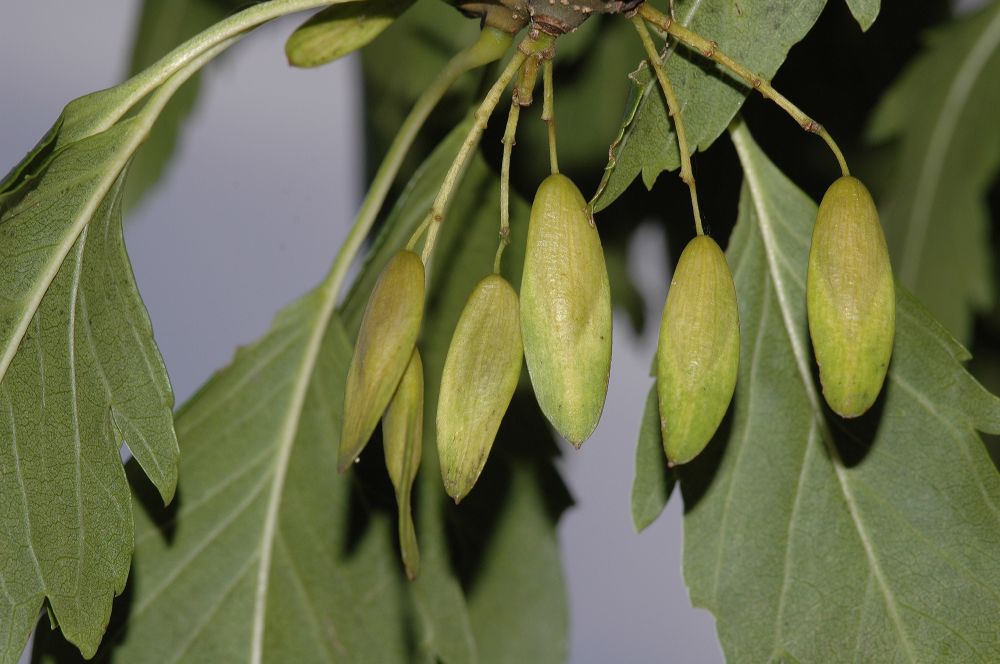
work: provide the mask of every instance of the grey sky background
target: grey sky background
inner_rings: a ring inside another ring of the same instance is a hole
[[[179,405],[231,357],[236,345],[252,342],[266,331],[274,312],[320,280],[353,219],[361,194],[360,74],[357,59],[349,58],[316,71],[296,71],[285,65],[282,48],[285,37],[301,19],[294,16],[253,33],[207,70],[199,103],[182,136],[180,148],[158,188],[131,217],[125,239]],[[637,281],[651,303],[649,331],[637,340],[624,319],[616,319],[610,392],[601,425],[579,453],[564,445],[563,470],[577,503],[561,523],[560,534],[571,603],[571,663],[652,662],[713,663],[722,660],[710,614],[691,608],[681,574],[681,502],[675,495],[661,519],[640,536],[633,533],[629,509],[635,442],[646,392],[656,329],[669,278],[662,251],[663,236],[649,227],[638,234],[632,248]],[[5,2],[0,3],[0,171],[5,172],[39,139],[69,99],[122,81],[140,3],[125,0]]]

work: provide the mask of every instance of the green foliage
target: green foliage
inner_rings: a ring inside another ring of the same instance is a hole
[[[15,660],[45,598],[66,636],[90,655],[101,641],[114,594],[120,593],[130,568],[132,529],[130,497],[117,449],[125,442],[166,501],[172,498],[177,477],[177,446],[172,424],[173,396],[122,244],[120,175],[72,246],[40,302],[34,309],[17,352],[0,383],[0,455],[11,472],[0,473],[0,492],[4,497],[0,533],[4,575],[0,613],[9,617],[11,630],[0,644],[2,658]],[[80,149],[80,154],[65,153],[51,168],[72,167],[96,153]],[[2,221],[9,233],[31,233],[14,213]],[[25,199],[24,206],[45,205],[51,194],[40,187]],[[87,147],[107,149],[107,140]]]
[[[10,472],[0,474],[4,502],[0,541],[4,557],[4,605],[12,625],[0,647],[4,660],[15,660],[45,598],[67,637],[86,654],[92,654],[100,642],[115,593],[120,593],[128,574],[132,533],[130,499],[117,449],[126,442],[166,502],[174,495],[178,449],[172,426],[173,395],[132,275],[121,237],[121,197],[126,165],[155,118],[159,100],[154,99],[140,114],[101,130],[125,92],[123,87],[71,102],[39,152],[25,158],[25,166],[8,177],[0,207],[0,271],[4,276],[0,322],[0,454]]]
[[[973,315],[989,308],[995,300],[992,260],[989,241],[990,226],[986,195],[1000,167],[1000,127],[995,112],[1000,100],[1000,5],[996,4],[931,33],[925,52],[911,64],[878,106],[868,135],[874,142],[894,141],[895,159],[880,199],[882,217],[897,277],[926,304],[933,314],[964,344],[971,340]]]
[[[335,4],[318,0],[270,0],[230,15],[240,0],[146,1],[133,56],[134,69],[152,65],[122,85],[73,101],[39,145],[0,184],[0,570],[1,662],[15,661],[41,606],[85,656],[94,654],[118,593],[101,661],[219,661],[520,663],[565,661],[568,651],[568,606],[555,527],[571,500],[553,464],[558,450],[523,376],[482,475],[459,507],[445,495],[437,458],[435,414],[445,356],[468,293],[492,269],[498,229],[497,117],[457,191],[427,270],[427,304],[417,345],[424,363],[423,456],[411,503],[420,558],[419,576],[409,583],[400,560],[396,503],[377,434],[346,474],[335,472],[348,367],[366,301],[381,270],[421,224],[473,120],[467,109],[478,84],[468,76],[446,98],[419,139],[360,272],[340,305],[329,279],[279,313],[265,337],[245,348],[171,419],[172,397],[121,239],[121,210],[159,177],[198,91],[190,81],[201,67],[253,27],[283,14]],[[665,464],[655,384],[645,404],[630,507],[637,532],[656,521],[679,479],[685,504],[685,574],[693,602],[714,612],[723,648],[732,661],[998,661],[1000,478],[976,431],[1000,433],[1000,403],[962,368],[969,355],[903,288],[897,288],[897,337],[885,389],[872,411],[857,420],[840,420],[822,402],[806,324],[805,272],[816,205],[775,167],[741,124],[731,130],[745,181],[727,256],[736,280],[741,327],[740,370],[734,402],[713,441],[695,461],[674,473]],[[885,189],[883,216],[898,273],[966,341],[972,314],[992,304],[985,196],[998,167],[997,90],[1000,6],[942,28],[880,106],[869,132],[875,142],[896,141],[895,167]],[[647,187],[680,160],[660,91],[646,67],[625,76],[643,58],[632,28],[619,17],[599,17],[558,41],[555,72],[561,166],[596,182],[609,142],[614,142],[598,210],[618,200],[640,172]],[[470,42],[477,26],[441,3],[420,2],[394,22],[408,2],[346,3],[316,15],[306,25],[323,27],[321,60],[365,44],[371,154],[380,155],[421,91],[453,53]],[[768,79],[816,22],[826,2],[678,0],[677,18]],[[694,149],[707,149],[737,114],[749,89],[697,53],[675,46],[664,53]],[[515,150],[510,245],[500,273],[520,290],[529,209],[518,191],[533,191],[546,171],[545,125],[530,117]],[[614,298],[639,326],[644,307],[623,252],[636,209],[628,198],[614,208],[614,243],[605,245]],[[55,630],[40,630],[36,660],[66,662],[80,659]],[[867,30],[881,10],[879,0],[848,0],[835,6]],[[137,458],[123,472],[117,450],[124,442]],[[623,123],[611,102],[630,92]],[[207,31],[168,53],[169,46],[211,24]]]
[[[722,50],[764,78],[772,77],[793,45],[803,38],[816,21],[826,0],[785,0],[763,3],[708,3],[692,0],[676,3],[676,17],[681,23],[720,45]],[[595,202],[595,210],[601,210],[617,199],[640,172],[647,188],[651,188],[661,171],[679,168],[677,141],[668,117],[664,98],[650,69],[643,65],[632,77],[634,86],[619,138],[615,141],[608,165],[608,181]],[[663,60],[669,77],[682,103],[683,119],[692,150],[705,149],[723,132],[751,90],[698,55],[679,47],[669,49]]]
[[[631,496],[631,513],[635,531],[640,532],[653,523],[662,512],[673,490],[675,482],[675,475],[668,469],[662,441],[656,387],[655,382],[646,399],[635,456],[635,476]]]
[[[133,533],[131,503],[117,449],[125,442],[165,502],[172,498],[177,478],[177,446],[171,414],[173,395],[136,287],[121,236],[121,206],[128,165],[173,94],[196,71],[252,26],[286,12],[311,6],[307,0],[281,0],[221,22],[214,33],[182,45],[157,64],[120,85],[70,102],[47,135],[0,183],[0,299],[5,303],[0,312],[0,460],[11,471],[0,474],[5,501],[0,524],[4,595],[0,609],[11,618],[0,642],[0,660],[16,661],[40,609],[46,600],[50,618],[86,657],[96,652],[108,620],[113,596],[121,592],[129,571]]]
[[[481,200],[499,201],[497,178],[477,158],[466,178],[471,193],[457,197],[452,212],[468,220],[468,227],[447,226],[439,241],[441,264],[465,266],[456,279],[440,268],[430,279],[436,298],[428,304],[421,347],[426,377],[424,456],[413,502],[421,557],[420,574],[412,584],[405,580],[395,536],[395,503],[379,449],[369,446],[348,474],[338,475],[335,464],[351,345],[341,321],[356,330],[368,292],[355,288],[338,314],[330,312],[336,294],[321,286],[281,312],[266,337],[243,350],[177,413],[177,428],[183,452],[178,500],[171,508],[137,516],[136,561],[130,585],[119,605],[119,624],[103,653],[111,661],[187,660],[232,661],[332,661],[557,662],[565,658],[566,610],[554,527],[568,499],[544,452],[547,432],[535,422],[529,433],[502,428],[497,447],[508,447],[488,467],[478,488],[456,509],[445,496],[434,450],[434,417],[439,380],[450,338],[468,291],[492,266],[497,208]],[[420,221],[426,193],[435,190],[468,125],[463,123],[427,161],[394,210],[377,243],[391,257]],[[358,283],[369,283],[381,270],[381,261],[371,260],[363,270]],[[38,647],[55,659],[59,643],[48,638]],[[464,544],[456,553],[446,545],[452,535]],[[480,242],[462,242],[465,232],[477,232]],[[516,648],[500,635],[520,634]],[[524,580],[511,592],[511,575]],[[525,551],[526,539],[537,544]]]
[[[714,441],[714,454],[681,475],[685,506],[685,575],[694,603],[716,613],[723,649],[735,661],[836,661],[848,653],[880,661],[991,661],[1000,657],[1000,635],[995,629],[1000,603],[994,589],[1000,584],[1000,564],[996,556],[1000,480],[975,430],[1000,432],[1000,401],[978,385],[959,363],[969,356],[906,292],[899,293],[896,345],[885,394],[870,416],[845,421],[827,411],[818,392],[806,329],[804,285],[810,230],[817,208],[765,158],[742,126],[732,134],[746,175],[738,224],[728,248],[741,304],[743,359],[730,429]]]

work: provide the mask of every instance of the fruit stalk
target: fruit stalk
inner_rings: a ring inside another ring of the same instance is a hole
[[[429,268],[429,261],[435,245],[437,236],[451,200],[454,190],[463,177],[474,150],[477,146],[490,116],[498,103],[503,92],[513,79],[527,58],[541,52],[551,46],[554,38],[544,33],[530,32],[519,44],[514,54],[475,112],[475,121],[446,175],[424,223],[427,234],[422,254],[423,264]]]
[[[673,119],[677,137],[681,162],[680,178],[688,187],[690,192],[693,215],[698,236],[704,235],[697,195],[696,184],[691,164],[690,151],[683,122],[679,103],[648,30],[641,17],[637,15],[631,19],[637,31],[645,49],[649,63],[653,69],[666,99],[670,115]]]
[[[455,55],[420,96],[402,124],[378,169],[362,204],[350,233],[344,242],[324,283],[334,294],[338,292],[347,273],[377,217],[392,184],[417,134],[431,112],[447,91],[463,73],[500,58],[508,48],[512,40],[511,36],[494,28],[485,28],[472,45]]]
[[[559,174],[556,137],[556,123],[554,107],[553,66],[551,59],[547,59],[544,64],[543,73],[543,110],[541,119],[547,123],[550,166],[551,174]]]
[[[835,156],[841,169],[843,175],[850,175],[846,161],[839,147],[825,128],[807,115],[794,104],[773,88],[768,80],[745,67],[719,49],[718,44],[703,37],[679,24],[670,17],[657,10],[648,3],[644,3],[639,10],[638,16],[654,25],[662,33],[669,34],[694,51],[722,66],[764,97],[774,102],[796,121],[803,130],[816,134],[824,140]]]

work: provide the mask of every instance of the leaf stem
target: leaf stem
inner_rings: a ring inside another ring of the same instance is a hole
[[[636,14],[631,20],[636,29],[643,44],[649,62],[654,71],[666,99],[669,113],[673,120],[677,137],[681,162],[680,177],[687,185],[690,193],[692,209],[697,235],[704,234],[698,201],[696,184],[691,165],[690,151],[682,118],[681,109],[674,90],[667,76],[659,54],[656,49],[648,30],[642,18]]]
[[[672,36],[691,49],[721,65],[765,98],[774,102],[796,121],[803,130],[816,134],[828,145],[837,160],[843,175],[850,175],[846,161],[839,147],[824,127],[812,119],[772,87],[769,81],[748,69],[720,50],[717,43],[706,39],[681,25],[653,7],[648,3],[644,3],[639,10],[639,16],[648,21],[660,30]]]
[[[550,170],[552,174],[559,174],[556,137],[556,122],[554,108],[553,65],[551,57],[544,62],[543,75],[543,110],[541,118],[548,125],[548,135]]]
[[[510,244],[509,205],[510,187],[509,189],[510,160],[512,149],[516,141],[516,131],[521,107],[516,93],[512,98],[511,105],[503,138],[503,152],[500,177],[500,220],[499,243],[494,262],[494,272],[499,274],[503,250]]]
[[[440,72],[437,77],[423,92],[402,124],[374,177],[351,230],[341,247],[324,284],[335,293],[339,292],[348,269],[356,256],[376,219],[407,152],[430,113],[447,91],[463,73],[497,59],[508,49],[512,39],[511,35],[487,26],[480,34],[476,42],[453,57]]]
[[[550,47],[555,38],[539,31],[531,31],[519,44],[514,54],[475,112],[475,121],[446,175],[424,223],[427,227],[427,235],[422,254],[423,263],[427,266],[435,245],[438,233],[456,186],[460,182],[487,123],[503,92],[529,56],[535,55]]]

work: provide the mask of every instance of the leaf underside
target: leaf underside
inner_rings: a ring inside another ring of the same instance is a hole
[[[0,271],[5,275],[0,310],[0,457],[6,471],[0,474],[0,492],[4,497],[0,518],[0,611],[8,628],[0,632],[0,661],[16,661],[45,599],[66,636],[86,654],[92,654],[100,643],[115,594],[125,585],[133,545],[130,497],[118,450],[126,442],[165,502],[174,494],[178,450],[172,423],[173,395],[123,246],[121,206],[125,165],[146,131],[142,117],[135,117],[88,137],[82,127],[101,112],[101,101],[114,96],[113,90],[71,102],[37,160],[31,158],[4,183],[6,191],[0,195]]]
[[[761,154],[744,126],[733,132],[745,176],[739,219],[728,253],[739,295],[742,334],[741,369],[731,419],[703,457],[685,469],[681,479],[685,505],[685,576],[694,604],[714,612],[723,648],[732,661],[836,662],[846,658],[868,661],[997,661],[1000,656],[1000,592],[1000,536],[1000,479],[975,430],[1000,431],[1000,400],[985,391],[959,364],[969,356],[902,288],[898,289],[896,344],[883,395],[866,417],[843,421],[827,409],[818,390],[805,316],[805,269],[816,206]]]

